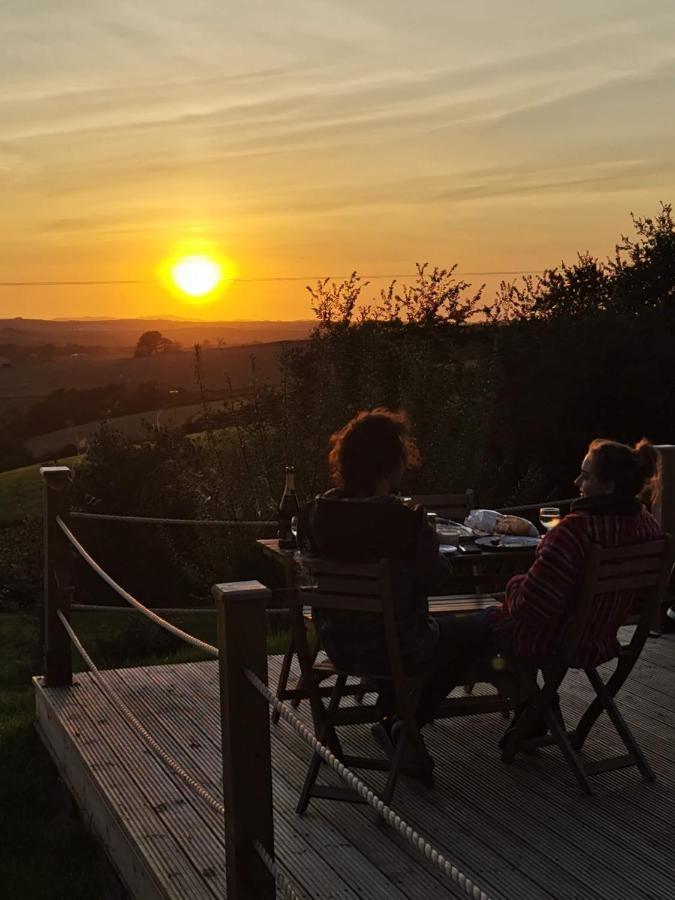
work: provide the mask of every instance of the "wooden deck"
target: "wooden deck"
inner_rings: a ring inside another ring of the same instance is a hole
[[[594,777],[595,796],[584,798],[556,750],[551,747],[505,767],[495,747],[505,721],[498,715],[439,722],[425,733],[436,764],[436,786],[430,791],[403,777],[394,799],[394,807],[495,900],[666,899],[675,896],[675,752],[675,635],[649,641],[619,704],[659,776],[656,784],[645,783],[635,768]],[[110,705],[88,674],[78,674],[73,688],[46,689],[36,678],[37,727],[78,802],[134,898],[201,899],[225,897],[223,826],[220,818],[164,765]],[[375,826],[370,808],[315,800],[302,818],[293,811],[310,752],[285,723],[272,728],[276,853],[286,872],[307,897],[373,900],[464,897],[461,890],[424,862],[392,829]],[[220,745],[216,663],[207,662],[110,671],[103,675],[165,749],[200,782],[220,797]],[[591,693],[579,676],[563,692],[563,712],[579,713]],[[603,719],[588,742],[589,755],[602,755],[617,742]],[[367,728],[359,728],[349,737],[354,743],[372,741]],[[281,658],[270,657],[270,682],[276,679]],[[375,785],[382,783],[376,772],[367,774]]]

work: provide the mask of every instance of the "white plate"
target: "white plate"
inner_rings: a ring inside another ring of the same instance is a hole
[[[488,550],[503,549],[532,548],[537,546],[540,540],[538,537],[501,535],[494,535],[489,537],[480,537],[475,540],[476,545]]]
[[[440,544],[439,547],[439,553],[446,555],[454,553],[458,551],[458,547],[456,545]]]

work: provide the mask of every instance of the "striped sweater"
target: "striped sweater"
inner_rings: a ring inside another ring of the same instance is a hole
[[[591,543],[598,543],[604,547],[616,547],[658,539],[662,533],[659,523],[643,506],[637,506],[632,514],[609,514],[605,511],[599,514],[590,503],[586,509],[575,509],[543,538],[539,545],[534,563],[526,574],[516,576],[509,581],[503,605],[492,613],[492,631],[497,646],[520,657],[533,658],[545,657],[553,649],[570,602],[580,588],[587,554]],[[632,592],[603,594],[594,599],[595,613],[590,617],[580,641],[574,664],[578,668],[593,667],[614,657],[618,650],[617,631],[632,610],[635,598]]]

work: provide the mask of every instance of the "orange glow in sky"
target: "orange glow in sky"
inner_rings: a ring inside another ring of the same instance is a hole
[[[86,3],[0,3],[3,54],[0,90],[0,184],[0,282],[89,282],[85,285],[0,286],[0,317],[172,316],[211,319],[312,319],[306,285],[317,277],[347,275],[355,269],[370,279],[369,300],[394,276],[414,273],[416,261],[473,272],[538,271],[587,250],[604,258],[631,227],[630,214],[655,215],[660,201],[675,201],[674,56],[675,2],[663,0],[638,5],[621,0],[568,0],[563,4],[505,3],[501,0],[456,4],[441,0],[405,3],[281,0],[262,13],[259,4],[148,0],[141,5],[92,0]],[[475,287],[487,281],[486,302],[502,276],[467,276]],[[157,262],[170,255],[176,270],[157,278]],[[172,250],[184,238],[189,247]]]

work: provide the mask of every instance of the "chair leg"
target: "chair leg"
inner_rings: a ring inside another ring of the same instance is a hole
[[[394,748],[394,753],[391,759],[388,777],[380,799],[389,806],[394,792],[397,780],[405,746],[405,733],[403,730]],[[378,815],[378,822],[382,820]]]
[[[586,794],[591,795],[592,791],[588,777],[585,769],[583,763],[569,741],[565,728],[554,714],[547,707],[544,713],[549,730],[554,737],[565,759],[578,781],[581,788]]]
[[[518,753],[522,751],[523,745],[537,720],[541,714],[541,709],[539,705],[530,701],[523,711],[508,737],[502,751],[501,760],[506,763],[512,763]]]
[[[536,671],[532,672],[521,667],[519,671],[521,688],[520,695],[524,698],[520,703],[524,707],[518,719],[510,727],[512,733],[506,732],[508,736],[502,749],[501,760],[506,763],[513,762],[517,754],[521,752],[522,746],[527,736],[531,731],[545,704],[545,699],[537,681]]]
[[[573,747],[578,751],[582,749],[583,745],[595,723],[605,708],[600,698],[597,695],[582,716],[572,734],[571,742]],[[626,680],[633,667],[633,660],[620,660],[612,674],[604,686],[610,697],[614,697]],[[593,687],[593,676],[598,674],[592,669],[584,669],[585,673]]]
[[[310,651],[310,662],[313,667],[320,649],[320,640],[316,638]],[[296,684],[296,689],[301,690],[306,687],[305,680],[301,673]],[[299,698],[292,698],[291,702],[292,708],[297,708],[301,702]]]
[[[294,650],[294,641],[292,633],[289,633],[287,648],[283,659],[276,691],[276,698],[280,700],[284,699],[291,667]],[[279,711],[273,709],[271,720],[274,725],[278,724],[280,716]]]
[[[616,730],[628,751],[635,758],[635,763],[644,777],[651,781],[655,780],[655,775],[652,769],[620,713],[609,690],[609,682],[606,686],[596,670],[588,670],[587,675],[598,696],[600,702],[607,712]]]
[[[331,694],[328,706],[325,712],[321,726],[318,730],[317,737],[320,743],[325,744],[338,758],[342,758],[342,749],[334,727],[331,721],[339,707],[347,678],[343,675],[339,675]],[[296,808],[297,814],[303,814],[306,810],[311,797],[312,789],[318,776],[322,762],[322,758],[318,752],[314,751],[312,757]]]
[[[354,694],[354,699],[357,704],[362,704],[364,696],[367,692],[368,683],[367,679],[362,677],[359,683],[359,687],[363,687],[363,689]]]

